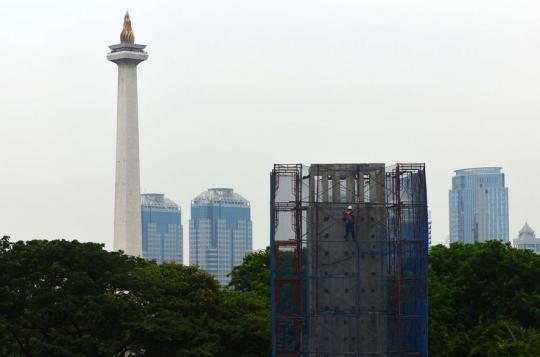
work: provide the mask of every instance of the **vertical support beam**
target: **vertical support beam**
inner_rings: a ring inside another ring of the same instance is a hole
[[[329,194],[328,173],[325,169],[322,174],[322,202],[329,202]]]
[[[271,323],[272,327],[271,348],[271,353],[272,357],[276,357],[276,343],[277,337],[276,314],[276,300],[275,268],[276,264],[275,257],[276,252],[275,241],[275,193],[276,171],[276,164],[270,175],[270,246],[270,264],[271,268],[270,272],[271,292]]]
[[[319,178],[312,173],[310,173],[309,178],[309,183],[308,187],[309,195],[309,202],[312,203],[316,201],[315,190],[311,188],[317,187],[316,186],[314,186],[319,184],[318,179]]]
[[[370,197],[370,201],[376,203],[384,203],[384,176],[380,174],[383,173],[381,169],[378,169],[370,171],[370,185],[369,189],[370,189],[369,195]]]
[[[359,204],[360,203],[364,203],[365,201],[365,196],[364,177],[365,173],[362,171],[357,171],[357,182],[358,190],[357,195]]]
[[[332,201],[333,203],[337,203],[341,202],[341,187],[340,183],[341,179],[341,172],[337,171],[334,171],[332,175]]]
[[[350,171],[346,173],[346,193],[347,203],[351,203],[355,202],[356,191],[355,186],[355,173],[354,171]]]

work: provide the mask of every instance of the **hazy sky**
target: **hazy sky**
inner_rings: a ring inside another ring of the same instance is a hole
[[[106,60],[107,46],[118,42],[125,8],[129,9],[137,42],[148,45],[149,60],[139,65],[139,102],[142,192],[162,192],[182,206],[185,249],[187,245],[190,199],[209,187],[231,187],[252,202],[255,248],[263,248],[269,240],[269,173],[274,163],[355,162],[427,162],[428,198],[432,210],[434,242],[444,241],[448,233],[448,194],[454,169],[479,166],[503,166],[510,192],[510,236],[514,238],[526,219],[540,234],[540,190],[535,187],[540,178],[540,4],[538,0],[367,1],[315,0],[49,1],[2,0],[0,8],[0,173],[0,234],[10,234],[14,239],[61,238],[101,242],[112,248],[113,224],[117,67]]]

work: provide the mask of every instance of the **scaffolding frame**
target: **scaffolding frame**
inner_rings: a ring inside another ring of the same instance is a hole
[[[299,164],[276,164],[270,176],[271,229],[272,345],[272,356],[280,357],[321,356],[428,356],[428,319],[427,278],[428,234],[425,164],[397,164],[386,168],[381,164],[313,165],[309,167]],[[363,223],[356,223],[358,227],[369,227],[377,233],[365,238],[360,231],[354,243],[330,236],[328,232],[338,232],[342,223],[335,213],[343,205],[352,205],[355,212],[377,212]],[[383,298],[369,307],[363,297],[370,286]],[[366,269],[370,257],[381,267],[369,275]],[[339,259],[333,258],[336,252],[345,253]],[[374,171],[374,165],[382,165],[382,170]],[[340,293],[335,293],[336,287],[346,289]],[[349,294],[355,294],[353,302],[348,298]],[[367,330],[376,330],[371,334],[361,333]],[[327,301],[336,302],[333,309]],[[351,271],[338,272],[343,267]],[[343,322],[347,326],[337,326]]]

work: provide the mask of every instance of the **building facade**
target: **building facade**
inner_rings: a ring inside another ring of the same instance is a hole
[[[537,254],[540,254],[540,238],[536,238],[535,233],[526,222],[523,228],[519,232],[519,237],[513,240],[513,247],[520,249],[527,249],[531,250]]]
[[[230,281],[228,275],[234,267],[240,264],[245,256],[252,251],[252,224],[250,216],[250,203],[230,188],[214,188],[206,191],[197,196],[191,203],[191,219],[189,223],[189,249],[190,265],[197,265],[213,274],[220,283],[224,285]]]
[[[154,260],[158,263],[169,262],[183,263],[183,227],[181,223],[181,211],[179,206],[171,200],[166,198],[163,194],[150,193],[152,194],[141,194],[142,246],[142,252],[143,258],[150,260]]]
[[[505,177],[501,167],[487,167],[456,170],[455,175],[452,179],[452,188],[449,193],[450,233],[450,243],[457,242],[468,243],[483,242],[489,240],[498,240],[509,243],[509,221],[508,198],[508,189],[505,185]]]

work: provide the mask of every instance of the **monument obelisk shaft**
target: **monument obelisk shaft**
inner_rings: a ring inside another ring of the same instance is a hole
[[[121,44],[109,46],[111,51],[106,58],[118,65],[117,130],[116,155],[115,190],[114,244],[114,250],[121,250],[130,255],[138,256],[142,254],[140,191],[139,143],[138,120],[137,75],[137,65],[148,58],[148,54],[144,51],[145,45],[135,44],[129,15],[126,11],[124,19],[124,25],[121,35]]]

